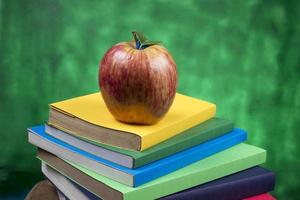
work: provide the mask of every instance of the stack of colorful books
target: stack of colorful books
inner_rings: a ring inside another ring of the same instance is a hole
[[[58,190],[60,199],[109,199],[113,200],[124,199],[128,200],[147,199],[203,199],[207,200],[266,199],[275,199],[267,193],[274,189],[275,181],[275,176],[273,172],[259,166],[266,161],[266,151],[260,148],[243,143],[247,138],[247,131],[234,127],[233,122],[215,117],[216,106],[211,103],[183,95],[177,94],[169,111],[161,121],[153,125],[143,125],[125,124],[114,119],[107,109],[100,93],[96,93],[50,104],[48,124],[34,127],[28,129],[29,142],[38,147],[37,158],[41,160],[43,173]]]

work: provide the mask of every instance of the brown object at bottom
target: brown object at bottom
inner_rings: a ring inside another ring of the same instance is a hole
[[[25,200],[59,200],[59,198],[55,187],[47,180],[43,180],[43,181],[38,182],[31,190],[28,194]]]

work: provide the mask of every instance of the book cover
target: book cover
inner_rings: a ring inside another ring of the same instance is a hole
[[[54,126],[71,134],[78,135],[94,142],[104,143],[115,146],[142,151],[170,138],[182,132],[215,116],[216,106],[211,103],[177,93],[173,103],[169,111],[163,119],[154,125],[136,125],[123,123],[114,119],[107,109],[100,93],[95,93],[88,95],[79,97],[51,104],[50,103],[49,124]]]
[[[263,194],[247,198],[243,199],[244,200],[276,200],[276,198],[275,198],[271,195],[267,193],[265,194]]]
[[[44,126],[29,128],[29,142],[64,159],[77,163],[98,173],[124,184],[135,187],[143,184],[181,168],[219,152],[246,140],[248,134],[244,131],[236,128],[232,131],[226,134],[209,141],[203,143],[159,160],[135,169],[130,169],[116,164],[81,150],[57,139],[45,133]]]
[[[275,185],[275,174],[271,171],[261,167],[257,166],[219,179],[218,179],[205,184],[194,187],[165,197],[161,198],[161,200],[170,200],[177,199],[175,200],[194,199],[217,200],[221,199],[224,200],[230,200],[241,199],[252,196],[261,194],[272,191]]]
[[[37,157],[57,171],[101,198],[106,199],[111,199],[115,200],[122,199],[128,200],[141,199],[145,200],[150,199],[155,199],[205,183],[246,169],[264,163],[266,159],[266,151],[257,147],[245,144],[240,144],[202,160],[162,177],[156,179],[146,184],[135,188],[125,185],[103,176],[77,164],[65,161],[43,150],[39,149]]]
[[[154,146],[141,152],[139,151],[134,151],[120,148],[104,144],[96,143],[90,143],[89,141],[85,141],[83,137],[76,137],[72,135],[50,126],[46,125],[46,133],[54,137],[80,149],[115,163],[129,168],[137,168],[152,162],[168,156],[186,149],[222,135],[231,131],[232,131],[234,126],[232,122],[228,120],[219,118],[214,118],[207,121],[189,129],[180,134],[177,135]]]
[[[275,179],[275,174],[271,171],[261,167],[257,166],[252,168],[251,168],[207,183],[164,197],[160,198],[162,200],[185,200],[190,199],[221,200],[230,200],[243,199],[249,197],[255,198],[253,196],[266,193],[271,191],[274,189]],[[81,186],[65,177],[51,168],[44,164],[42,166],[43,172],[49,179],[54,181],[63,179],[59,183],[54,185],[69,199],[72,199],[72,196],[68,193],[78,196],[82,195],[87,196],[92,200],[100,200],[100,198]],[[68,190],[65,192],[63,191]]]

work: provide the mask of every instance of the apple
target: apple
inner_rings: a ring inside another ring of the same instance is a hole
[[[124,42],[119,43],[110,48],[105,54],[99,65],[99,85],[103,99],[108,109],[115,119],[126,123],[143,124],[153,124],[159,121],[166,114],[173,102],[176,93],[177,81],[177,72],[176,65],[171,55],[166,48],[162,46],[160,42],[154,42],[150,41],[139,32],[133,32],[134,41]]]

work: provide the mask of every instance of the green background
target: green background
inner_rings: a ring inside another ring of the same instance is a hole
[[[268,160],[265,166],[275,171],[277,175],[277,183],[274,195],[280,199],[299,199],[300,179],[299,175],[300,163],[299,155],[300,105],[300,1],[275,0],[271,1],[252,0],[194,1],[124,1],[88,1],[26,0],[22,1],[0,0],[0,76],[1,130],[0,189],[2,198],[10,199],[7,195],[16,194],[15,198],[22,198],[33,185],[42,178],[39,161],[35,158],[35,148],[27,143],[26,127],[43,123],[48,117],[48,103],[94,92],[98,90],[97,80],[98,64],[106,50],[116,43],[132,39],[131,30],[140,30],[151,39],[162,41],[172,54],[177,64],[179,77],[178,92],[211,101],[217,104],[217,115],[234,120],[237,126],[249,131],[249,143],[268,149]]]

